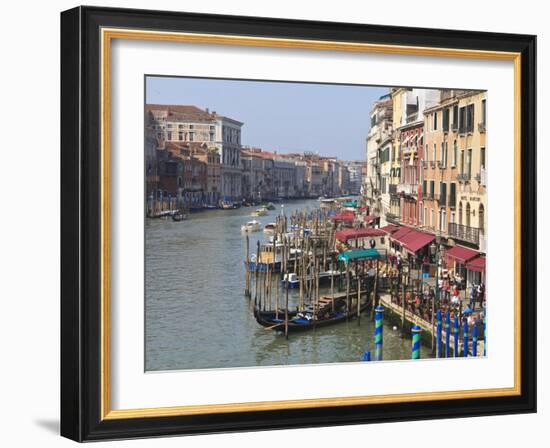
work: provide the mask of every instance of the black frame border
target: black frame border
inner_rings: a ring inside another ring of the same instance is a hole
[[[536,155],[536,36],[526,35],[327,22],[94,7],[78,7],[61,13],[61,329],[61,435],[76,441],[97,440],[324,426],[536,412],[536,312],[537,250]],[[323,40],[413,46],[516,52],[521,53],[521,360],[521,395],[517,396],[332,407],[321,408],[113,420],[101,420],[100,328],[101,278],[100,114],[101,95],[100,70],[100,27],[242,35],[258,37]]]

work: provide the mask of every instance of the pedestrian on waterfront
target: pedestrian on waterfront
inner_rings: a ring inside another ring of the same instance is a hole
[[[470,290],[470,307],[473,311],[475,309],[475,305],[477,290],[478,292],[477,287],[475,284],[472,284]]]
[[[481,308],[484,300],[485,292],[485,287],[482,281],[480,283],[477,288],[477,297],[480,309]]]
[[[451,302],[454,305],[452,306],[458,307],[459,305],[460,299],[459,290],[457,285],[456,284],[453,288]]]

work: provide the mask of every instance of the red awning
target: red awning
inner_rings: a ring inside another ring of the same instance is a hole
[[[355,218],[355,214],[352,212],[344,212],[334,215],[331,219],[334,221],[338,221],[353,222]]]
[[[380,228],[380,230],[382,230],[388,234],[392,234],[398,230],[399,230],[400,227],[392,224],[387,224],[387,225]]]
[[[375,215],[368,215],[363,217],[364,221],[368,223],[373,221],[379,218],[379,216]]]
[[[393,240],[401,243],[401,239],[409,233],[413,231],[411,228],[406,227],[402,227],[394,233],[392,234],[391,239]]]
[[[470,260],[479,255],[477,251],[464,247],[457,245],[446,251],[445,255],[458,261],[464,263]]]
[[[435,237],[434,235],[416,231],[411,231],[401,239],[402,244],[407,251],[414,254],[418,251],[434,241]]]
[[[473,271],[481,272],[485,272],[486,259],[485,256],[480,256],[478,257],[473,259],[466,263],[466,268]]]
[[[348,229],[340,230],[336,232],[336,239],[341,242],[346,243],[350,239],[365,238],[379,236],[385,236],[386,234],[383,230],[376,228],[363,228],[359,229]]]

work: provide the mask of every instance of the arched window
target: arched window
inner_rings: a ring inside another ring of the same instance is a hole
[[[459,204],[459,210],[458,214],[459,220],[459,225],[462,225],[463,221],[463,206],[461,201]]]
[[[470,220],[471,208],[469,203],[467,203],[466,208],[466,226],[470,227],[471,223]]]
[[[478,227],[480,230],[484,230],[484,205],[482,204],[480,204],[478,214]]]

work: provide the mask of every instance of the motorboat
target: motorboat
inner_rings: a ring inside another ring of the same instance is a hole
[[[252,216],[264,216],[268,214],[268,212],[267,208],[263,207],[261,207],[257,209],[252,213]]]
[[[269,223],[264,226],[264,233],[273,234],[275,231],[277,224],[273,222]]]
[[[241,226],[241,231],[246,232],[255,232],[261,230],[261,224],[258,220],[253,220],[248,222]]]

